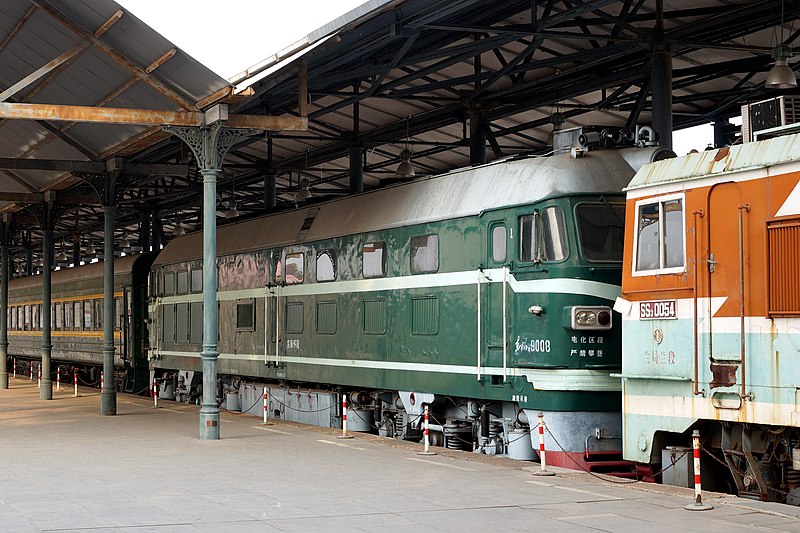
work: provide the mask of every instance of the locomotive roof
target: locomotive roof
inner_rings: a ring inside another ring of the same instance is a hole
[[[75,268],[65,268],[52,272],[51,279],[52,284],[62,283],[95,278],[103,278],[104,261],[100,261]],[[9,280],[9,288],[14,289],[23,289],[42,286],[42,276],[40,274]],[[143,254],[135,254],[115,259],[114,265],[115,275],[120,274],[127,274],[131,272],[134,264]]]
[[[629,191],[714,176],[725,173],[726,174],[800,161],[800,134],[793,134],[765,140],[700,152],[672,159],[668,159],[645,165],[638,171],[625,190]]]
[[[573,159],[567,154],[500,161],[447,173],[295,210],[223,226],[218,229],[217,238],[218,255],[224,255],[297,242],[304,221],[311,212],[318,210],[316,217],[303,241],[313,241],[350,234],[354,234],[475,215],[497,208],[528,203],[544,198],[577,192],[598,193],[619,192],[635,173],[620,151],[589,151],[584,157]],[[168,264],[202,257],[202,232],[196,232],[171,240],[153,264]]]

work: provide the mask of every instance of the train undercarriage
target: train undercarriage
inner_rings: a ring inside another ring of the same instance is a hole
[[[347,399],[347,431],[370,433],[385,437],[422,443],[425,405],[429,408],[429,441],[432,446],[528,461],[538,461],[539,442],[537,412],[520,408],[515,402],[498,402],[407,391],[394,391],[343,389],[320,385],[257,382],[230,376],[222,376],[217,383],[217,401],[222,409],[260,416],[266,411],[268,419],[284,420],[337,429],[342,429],[342,395]],[[636,467],[632,462],[622,460],[620,437],[609,432],[619,417],[619,413],[573,413],[545,412],[547,464],[626,477],[637,477]],[[187,403],[200,403],[202,399],[202,375],[197,371],[161,371],[155,376],[160,398]],[[598,420],[603,422],[600,427],[595,427]]]

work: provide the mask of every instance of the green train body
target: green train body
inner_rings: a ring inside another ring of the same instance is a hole
[[[52,273],[51,310],[51,333],[53,372],[59,372],[62,379],[71,381],[76,370],[83,385],[98,383],[103,359],[103,263],[98,262],[74,268],[56,270]],[[150,266],[156,254],[148,253],[115,259],[114,291],[115,295],[114,361],[116,386],[120,390],[140,393],[147,390],[149,380],[147,364],[147,306],[147,284]],[[10,279],[7,316],[8,338],[8,352],[19,373],[27,372],[41,360],[42,338],[41,333],[42,275]],[[58,379],[55,373],[51,379]]]
[[[609,375],[619,371],[621,363],[619,327],[610,307],[619,294],[624,211],[622,188],[634,173],[624,151],[595,151],[577,159],[568,154],[497,162],[288,212],[218,228],[219,371],[228,388],[257,401],[260,383],[283,383],[283,390],[340,390],[350,393],[352,408],[382,434],[415,439],[422,404],[430,404],[441,444],[495,453],[506,450],[511,431],[527,432],[539,411],[545,413],[550,464],[574,467],[607,454],[620,454],[620,383]],[[150,357],[153,370],[166,378],[170,393],[188,401],[198,396],[202,341],[202,234],[196,233],[172,240],[154,261],[151,279]]]

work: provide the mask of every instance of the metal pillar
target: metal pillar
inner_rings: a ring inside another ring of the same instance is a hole
[[[138,244],[142,247],[142,252],[149,252],[151,248],[151,219],[152,215],[150,211],[143,211],[141,215],[141,228],[139,234]]]
[[[265,206],[267,210],[271,210],[275,208],[277,199],[276,192],[276,177],[270,169],[264,179],[264,194]]]
[[[41,312],[42,326],[42,345],[41,366],[42,378],[40,390],[40,400],[52,400],[51,359],[52,346],[51,337],[51,292],[52,286],[51,282],[53,250],[52,241],[51,205],[49,203],[44,206],[44,219],[46,223],[42,225],[43,241],[42,247],[43,251],[42,294],[42,308]]]
[[[103,324],[104,338],[102,351],[103,355],[103,372],[104,378],[100,398],[100,414],[104,416],[111,416],[116,415],[116,393],[114,383],[114,317],[115,313],[114,304],[114,229],[116,209],[116,205],[104,205],[104,259],[103,263],[104,271],[104,301]]]
[[[349,153],[350,173],[350,194],[358,193],[363,191],[363,174],[364,170],[363,165],[363,148],[359,145],[355,144],[350,147]]]
[[[659,137],[659,144],[665,148],[672,149],[673,118],[672,113],[672,63],[670,50],[657,50],[653,52],[651,63],[651,80],[652,124]]]
[[[478,165],[486,163],[486,137],[483,125],[483,115],[480,109],[471,109],[469,112],[470,134],[470,165]]]
[[[216,195],[217,177],[220,172],[224,155],[238,138],[258,134],[259,130],[226,128],[221,120],[209,126],[198,128],[166,126],[162,129],[179,137],[192,149],[203,177],[203,342],[202,346],[203,396],[199,419],[199,439],[204,440],[218,440],[220,436],[220,416],[217,398],[218,316],[217,308],[216,217]]]
[[[7,358],[8,357],[7,316],[8,308],[7,304],[8,300],[9,257],[8,252],[8,232],[9,234],[8,222],[2,222],[0,225],[0,389],[9,389],[8,377]]]
[[[73,266],[79,266],[81,261],[81,238],[79,234],[75,234],[73,237],[73,241],[72,260]]]

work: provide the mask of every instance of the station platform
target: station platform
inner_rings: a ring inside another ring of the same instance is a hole
[[[713,510],[692,513],[683,507],[694,500],[692,490],[642,483],[607,482],[587,474],[559,469],[554,477],[533,477],[538,464],[434,448],[436,456],[419,456],[420,445],[356,433],[353,440],[337,440],[335,431],[287,423],[261,426],[259,418],[222,412],[221,441],[198,440],[198,407],[161,400],[157,409],[148,398],[119,394],[117,417],[99,416],[99,390],[82,388],[74,398],[72,388],[54,393],[54,401],[39,401],[36,381],[10,379],[10,389],[0,392],[0,527],[3,533],[36,531],[127,532],[412,531],[446,532],[491,531],[580,531],[629,532],[800,531],[800,508],[740,499],[726,495],[704,494],[704,502],[713,504]]]

